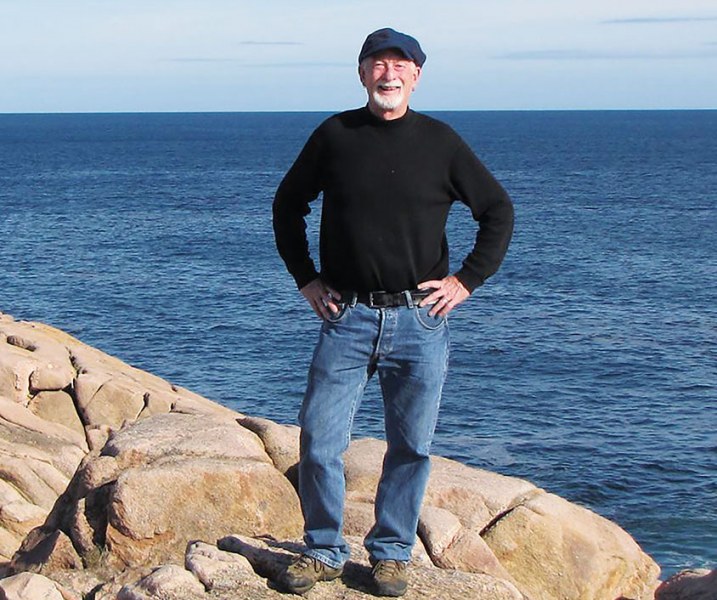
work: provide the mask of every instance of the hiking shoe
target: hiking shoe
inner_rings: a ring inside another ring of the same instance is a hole
[[[343,567],[335,568],[331,567],[320,561],[306,554],[302,554],[289,565],[281,574],[278,581],[289,591],[296,594],[303,594],[309,591],[318,581],[330,581],[339,577],[342,573]]]
[[[372,575],[377,595],[382,596],[389,596],[396,597],[401,596],[406,592],[408,583],[407,576],[407,562],[394,560],[378,560],[373,563]]]

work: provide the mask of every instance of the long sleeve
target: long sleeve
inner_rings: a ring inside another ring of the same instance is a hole
[[[310,203],[317,198],[321,190],[319,171],[320,161],[320,146],[318,133],[314,132],[289,170],[278,187],[273,204],[273,226],[278,251],[299,290],[319,275],[310,253],[306,232],[305,217],[311,212]]]
[[[499,183],[465,143],[461,143],[451,163],[451,180],[457,191],[459,199],[467,205],[478,224],[478,229],[474,246],[456,275],[468,290],[472,291],[498,270],[505,256],[513,232],[514,216],[513,205],[507,193]]]

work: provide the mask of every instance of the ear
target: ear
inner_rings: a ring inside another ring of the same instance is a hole
[[[418,66],[416,66],[416,67],[413,78],[413,87],[414,91],[415,89],[418,84],[422,72],[422,68]]]
[[[366,87],[365,80],[365,71],[363,67],[363,64],[359,64],[358,69],[359,78],[363,86]]]

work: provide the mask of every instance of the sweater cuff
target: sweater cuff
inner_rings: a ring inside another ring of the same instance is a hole
[[[471,293],[478,287],[483,285],[484,279],[477,276],[468,272],[464,269],[462,269],[455,273],[455,277],[460,281],[467,290]]]
[[[308,270],[299,273],[294,274],[294,278],[298,289],[300,290],[308,284],[314,280],[320,277],[319,273],[314,269]]]

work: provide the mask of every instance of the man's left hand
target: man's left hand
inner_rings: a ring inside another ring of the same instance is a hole
[[[418,285],[418,289],[435,289],[432,293],[420,302],[419,306],[434,305],[429,312],[430,317],[436,315],[442,316],[446,316],[450,311],[469,297],[470,293],[455,275],[450,275],[440,280],[434,280],[423,282]]]

